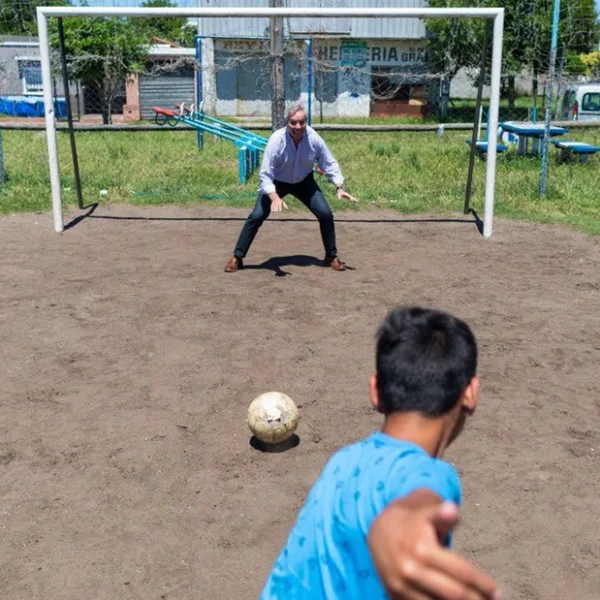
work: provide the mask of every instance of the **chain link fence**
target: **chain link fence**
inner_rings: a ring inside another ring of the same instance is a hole
[[[74,119],[83,122],[114,123],[152,120],[154,105],[174,108],[178,102],[195,103],[201,100],[206,111],[221,117],[269,122],[272,94],[268,19],[227,19],[227,38],[222,35],[224,24],[208,18],[200,27],[203,36],[197,44],[198,19],[164,18],[138,19],[98,18],[64,20],[70,99]],[[347,19],[326,19],[325,27],[307,20],[299,25],[286,18],[284,54],[285,102],[310,104],[312,123],[361,122],[372,118],[430,123],[473,122],[478,81],[481,72],[484,20],[435,19],[411,24],[407,37],[393,37],[393,33],[407,35],[402,28],[383,23],[364,31],[372,36],[359,38]],[[552,6],[532,0],[502,0],[506,7],[500,120],[543,120]],[[7,0],[0,12],[0,118],[43,117],[41,70],[35,20],[35,5],[27,0]],[[600,53],[598,49],[598,17],[593,0],[562,0],[558,61],[554,85],[553,118],[560,120],[574,117],[570,89],[574,85],[600,78]],[[57,118],[66,118],[65,87],[61,75],[56,19],[51,19],[53,79]],[[196,1],[149,0],[140,5],[197,7]],[[485,53],[483,99],[485,109],[489,96],[488,80],[490,52]],[[129,0],[114,0],[113,6],[141,6]],[[474,2],[483,7],[490,2]],[[338,1],[340,7],[352,4]],[[442,3],[432,0],[430,7]],[[459,7],[459,0],[449,2]]]

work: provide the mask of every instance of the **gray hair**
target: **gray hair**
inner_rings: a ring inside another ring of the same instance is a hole
[[[286,114],[286,122],[289,122],[290,118],[295,114],[300,111],[304,112],[306,115],[306,110],[304,106],[300,103],[296,103],[289,107]]]

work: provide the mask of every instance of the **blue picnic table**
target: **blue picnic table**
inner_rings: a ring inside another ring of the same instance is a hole
[[[553,140],[552,142],[560,151],[560,159],[566,161],[570,160],[575,156],[577,156],[581,162],[585,162],[592,155],[600,151],[600,147],[592,144],[571,140]]]
[[[532,140],[531,154],[538,155],[541,153],[545,127],[544,123],[520,122],[508,121],[500,123],[500,128],[504,131],[518,135],[518,154],[524,155],[529,153],[529,140]],[[563,135],[568,132],[567,128],[555,126],[550,126],[550,136],[554,137]]]

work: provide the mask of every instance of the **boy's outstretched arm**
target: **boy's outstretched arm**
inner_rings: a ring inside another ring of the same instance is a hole
[[[419,489],[405,497],[389,504],[374,522],[369,532],[368,541],[372,557],[381,580],[393,600],[498,600],[501,596],[494,580],[471,562],[444,547],[441,542],[458,522],[458,507],[453,503],[445,502],[431,490]]]

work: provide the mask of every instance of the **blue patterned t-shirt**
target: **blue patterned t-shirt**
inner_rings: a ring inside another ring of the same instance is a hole
[[[375,570],[367,544],[367,535],[373,521],[388,503],[421,488],[430,489],[444,499],[460,504],[462,492],[459,476],[454,467],[441,459],[432,458],[422,447],[378,432],[361,441],[343,448],[332,457],[311,490],[285,545],[278,557],[262,592],[260,600],[309,600],[360,599],[379,600],[388,598]]]

